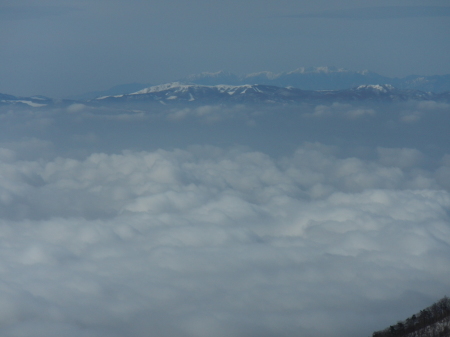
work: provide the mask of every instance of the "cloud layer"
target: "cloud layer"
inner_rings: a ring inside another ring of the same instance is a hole
[[[429,173],[408,177],[401,167],[410,162],[410,150],[380,149],[382,163],[395,151],[401,159],[399,167],[364,162],[355,158],[338,160],[316,145],[306,145],[281,164],[261,153],[213,148],[196,148],[189,151],[129,153],[113,155],[93,154],[84,161],[60,158],[49,162],[14,162],[2,165],[2,289],[3,335],[28,335],[36,331],[48,336],[49,330],[56,335],[144,336],[156,326],[162,335],[203,336],[218,334],[239,336],[264,331],[268,334],[305,335],[359,335],[367,325],[374,328],[399,309],[380,313],[378,307],[394,301],[415,301],[440,295],[449,288],[450,232],[448,215],[450,196]],[[355,322],[365,322],[348,326],[349,316]]]
[[[264,118],[280,117],[271,112],[224,109],[213,107],[168,112],[156,117],[144,112],[115,112],[91,114],[79,107],[75,111],[31,113],[2,114],[3,119],[12,129],[40,137],[15,139],[0,144],[0,335],[5,336],[109,336],[297,336],[364,336],[406,317],[448,293],[450,285],[450,159],[444,152],[433,166],[427,162],[427,154],[415,148],[378,146],[351,154],[338,146],[316,142],[302,142],[288,155],[277,156],[249,148],[244,142],[233,146],[190,145],[177,149],[163,146],[156,150],[92,151],[90,145],[104,139],[95,117],[108,124],[118,116],[141,115],[141,119],[121,119],[117,137],[125,142],[127,137],[139,137],[139,125],[164,120],[165,125],[189,125],[206,137],[215,124],[226,127],[230,120],[247,121],[246,130],[264,129]],[[308,118],[300,114],[299,119],[317,123],[334,117],[352,124],[357,120],[378,118],[380,108],[335,106],[310,108]],[[75,129],[62,137],[65,117]],[[399,119],[405,108],[397,114],[396,127],[412,127]],[[84,151],[69,149],[74,144],[85,147]],[[372,113],[352,114],[358,108]]]

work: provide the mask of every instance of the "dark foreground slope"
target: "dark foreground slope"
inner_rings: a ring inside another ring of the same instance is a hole
[[[389,327],[383,330],[374,332],[372,337],[394,337],[392,336],[401,337],[450,337],[450,299],[446,297],[444,298],[416,314],[407,319]]]

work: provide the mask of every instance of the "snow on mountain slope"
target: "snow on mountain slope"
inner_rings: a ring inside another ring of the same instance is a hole
[[[133,103],[149,104],[153,102],[164,104],[276,104],[285,104],[310,103],[317,104],[339,102],[367,101],[382,102],[395,102],[413,100],[419,101],[430,100],[445,102],[450,102],[450,91],[438,94],[408,89],[399,89],[389,84],[380,84],[360,85],[350,89],[338,90],[302,90],[291,86],[283,87],[271,85],[257,84],[230,85],[226,84],[214,85],[202,85],[190,83],[173,82],[145,88],[134,93],[100,97],[86,101],[72,101],[66,100],[58,101],[43,97],[18,97],[0,94],[0,105],[27,105],[34,108],[49,106],[66,106],[76,103],[80,103],[93,106]]]
[[[221,103],[293,103],[327,101],[390,101],[425,100],[445,100],[446,96],[433,94],[414,90],[400,90],[388,84],[380,85],[361,85],[352,89],[340,90],[303,90],[292,87],[282,87],[258,84],[252,85],[248,84],[240,85],[217,85],[213,86],[188,83],[174,82],[143,89],[128,95],[109,96],[99,98],[95,101],[121,102],[142,101],[158,101],[162,103],[180,103],[184,102]]]
[[[227,71],[222,71],[211,73],[203,72],[205,73],[190,75],[180,81],[204,85],[213,85],[222,84],[239,85],[247,83],[273,85],[282,87],[291,86],[305,90],[342,90],[363,85],[367,85],[375,83],[384,83],[392,85],[397,88],[415,90],[438,93],[450,90],[450,75],[423,76],[413,75],[402,78],[393,78],[381,75],[367,70],[357,71],[353,71],[342,68],[324,66],[322,67],[301,67],[291,71],[276,73],[268,71],[264,71],[252,73],[240,76]]]

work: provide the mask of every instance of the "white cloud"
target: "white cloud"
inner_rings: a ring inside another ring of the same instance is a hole
[[[384,148],[378,147],[377,150],[380,162],[386,166],[391,166],[403,168],[414,167],[419,166],[424,160],[424,155],[419,151],[415,149],[404,149],[388,148]]]
[[[442,102],[428,101],[419,101],[421,102],[417,102],[418,109],[425,111],[440,110],[449,110],[450,108],[450,104]]]
[[[234,118],[242,119],[240,118],[248,119],[249,109],[242,105],[237,105],[228,107],[219,105],[204,105],[191,108],[177,108],[169,109],[167,113],[167,119],[171,121],[181,121],[187,118],[195,118],[207,123],[217,123],[226,120]]]
[[[81,161],[62,157],[43,161],[19,161],[6,149],[0,169],[2,192],[0,213],[1,295],[1,334],[5,336],[28,335],[36,331],[38,336],[147,336],[150,330],[162,335],[191,336],[261,334],[295,336],[340,335],[359,336],[410,314],[412,302],[417,310],[449,289],[450,237],[450,194],[431,171],[422,173],[430,181],[427,187],[414,188],[408,168],[420,161],[421,154],[415,150],[379,148],[380,161],[336,157],[336,149],[317,144],[304,144],[290,157],[278,160],[262,153],[236,148],[228,150],[212,147],[195,147],[185,150],[142,152],[127,151],[120,154],[93,154]],[[404,305],[391,305],[396,300]]]
[[[311,114],[305,114],[305,116],[313,116],[320,117],[320,116],[324,117],[328,116],[328,117],[336,115],[345,117],[350,119],[354,119],[359,118],[366,116],[373,116],[377,113],[373,108],[361,107],[354,107],[350,104],[346,104],[340,103],[335,102],[330,105],[318,105],[314,108],[314,112]]]
[[[450,104],[442,102],[430,101],[411,101],[403,104],[402,108],[407,108],[400,112],[400,121],[407,123],[414,123],[422,120],[425,116],[430,115],[434,115],[443,113],[446,114],[450,109]]]
[[[74,103],[76,104],[72,104],[66,108],[69,113],[76,113],[84,110],[87,109],[87,106],[83,104],[79,103]]]
[[[370,115],[375,115],[375,110],[371,109],[366,109],[359,108],[351,110],[350,110],[345,114],[350,118],[358,118],[367,115],[372,116]]]
[[[144,110],[126,109],[112,110],[87,108],[78,112],[25,110],[0,113],[0,336],[145,336],[149,334],[177,336],[238,336],[254,335],[277,336],[363,336],[403,319],[449,292],[450,236],[450,164],[445,134],[435,134],[435,128],[415,130],[420,124],[395,123],[408,111],[421,111],[422,122],[429,123],[431,116],[446,125],[445,109],[429,107],[420,110],[416,102],[387,108],[333,104],[324,108],[321,118],[303,118],[323,108],[304,106],[282,109],[252,109],[241,107],[199,107]],[[359,119],[350,119],[350,115],[359,109],[364,112]],[[410,130],[419,141],[411,145]]]
[[[407,123],[412,123],[420,121],[421,117],[421,112],[417,111],[407,111],[403,113],[400,118],[401,121]]]

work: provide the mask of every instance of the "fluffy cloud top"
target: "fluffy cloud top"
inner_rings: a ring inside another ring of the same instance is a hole
[[[145,336],[149,334],[181,336],[242,336],[247,335],[360,336],[408,314],[449,289],[450,263],[450,193],[439,183],[438,172],[412,172],[407,168],[421,155],[411,149],[380,149],[380,162],[366,161],[356,158],[336,158],[330,149],[319,144],[304,144],[290,157],[278,161],[262,153],[237,148],[225,150],[215,147],[193,147],[187,150],[124,153],[109,155],[95,152],[84,160],[62,158],[46,161],[15,161],[13,151],[2,150],[0,207],[1,273],[0,331],[3,336]]]
[[[450,285],[450,164],[446,134],[439,131],[445,120],[446,106],[410,104],[393,113],[394,107],[332,105],[281,111],[213,106],[155,112],[90,110],[81,106],[71,106],[68,111],[25,110],[0,112],[0,336],[31,336],[43,337],[202,336],[366,336],[412,314],[448,293]],[[418,123],[402,123],[405,112],[420,111],[422,129],[414,129]],[[420,147],[408,144],[415,139],[430,139]]]

